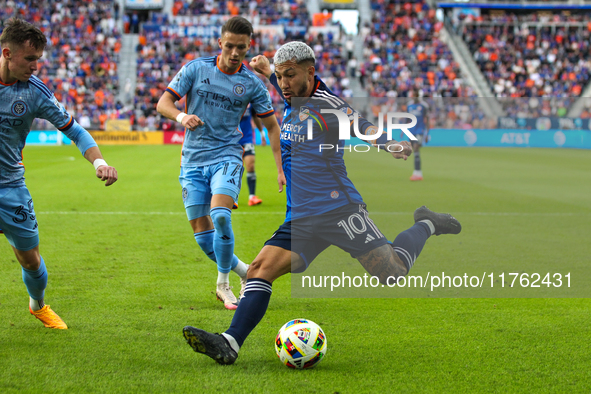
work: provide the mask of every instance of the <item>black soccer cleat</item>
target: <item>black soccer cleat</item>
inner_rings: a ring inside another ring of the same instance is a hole
[[[461,231],[461,225],[458,220],[449,214],[439,213],[434,212],[430,210],[425,206],[421,206],[420,208],[416,209],[414,213],[414,217],[415,223],[422,220],[428,220],[432,222],[435,228],[435,232],[434,235],[449,234],[459,234]]]
[[[227,340],[221,334],[213,334],[191,326],[186,326],[183,330],[183,334],[187,342],[195,352],[201,353],[206,355],[213,359],[218,363],[224,365],[229,365],[234,363],[237,359],[238,355],[231,347]]]

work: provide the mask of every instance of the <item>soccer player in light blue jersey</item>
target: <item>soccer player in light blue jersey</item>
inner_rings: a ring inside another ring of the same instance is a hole
[[[231,210],[237,201],[240,190],[243,171],[243,149],[239,142],[242,136],[238,125],[249,103],[267,129],[278,172],[279,191],[282,191],[285,179],[281,165],[281,155],[279,137],[279,126],[275,117],[269,93],[262,81],[242,63],[250,47],[251,36],[253,32],[252,25],[243,17],[234,17],[225,22],[218,42],[222,52],[218,55],[194,60],[183,66],[160,98],[157,108],[159,113],[182,124],[186,129],[182,150],[180,180],[185,209],[197,243],[206,255],[217,264],[218,274],[216,293],[227,309],[236,310],[238,302],[230,287],[229,273],[232,269],[241,279],[241,297],[245,286],[248,266],[239,260],[234,254],[234,236],[231,224]],[[178,110],[174,103],[186,95],[186,113]]]
[[[319,254],[331,245],[337,246],[358,260],[367,271],[384,285],[408,274],[430,236],[445,234],[459,234],[462,226],[452,215],[433,212],[423,205],[414,212],[414,225],[396,236],[390,243],[371,219],[361,196],[348,176],[343,158],[344,142],[340,137],[338,116],[324,117],[324,126],[320,122],[314,123],[310,139],[306,125],[309,114],[320,114],[324,108],[348,116],[354,116],[355,110],[333,93],[315,73],[315,52],[303,42],[289,42],[279,48],[274,57],[275,71],[273,75],[268,60],[263,56],[256,56],[251,63],[254,69],[268,78],[285,100],[285,114],[281,128],[281,143],[284,170],[287,180],[287,209],[285,221],[268,241],[250,266],[246,288],[229,328],[220,336],[189,325],[182,330],[189,345],[197,352],[205,354],[221,364],[233,364],[243,343],[265,314],[271,297],[273,281],[288,272],[303,272]],[[383,136],[373,141],[397,158],[406,159],[412,152],[410,143],[406,141],[398,142]],[[366,135],[376,134],[377,128],[365,119],[358,119],[359,130]],[[303,98],[305,106],[293,107],[293,98]],[[344,123],[352,134],[349,121],[345,119]],[[321,150],[322,145],[333,148]]]
[[[37,69],[37,62],[42,55],[47,42],[46,38],[41,31],[30,23],[15,18],[6,22],[0,40],[2,52],[0,59],[0,229],[5,235],[22,267],[22,276],[30,297],[28,310],[37,318],[42,321],[46,328],[67,329],[67,325],[44,301],[44,291],[47,285],[48,275],[44,259],[40,256],[38,225],[33,206],[33,201],[24,180],[25,169],[22,160],[22,151],[33,121],[37,117],[48,120],[74,142],[86,159],[94,165],[97,177],[104,181],[106,186],[113,184],[117,179],[116,169],[107,165],[96,143],[87,131],[81,127],[57,100],[49,89],[33,74]]]

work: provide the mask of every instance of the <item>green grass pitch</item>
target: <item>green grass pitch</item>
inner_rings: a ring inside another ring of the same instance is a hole
[[[27,147],[24,152],[27,183],[33,197],[40,227],[41,251],[50,272],[46,300],[71,327],[66,331],[46,329],[30,315],[20,269],[6,240],[0,237],[0,392],[84,393],[205,392],[252,393],[260,392],[353,393],[408,392],[588,392],[591,385],[590,298],[532,298],[540,294],[526,293],[518,298],[475,298],[467,291],[431,296],[425,292],[409,298],[293,298],[290,275],[276,280],[268,313],[246,342],[235,365],[221,367],[208,358],[193,352],[185,343],[180,330],[187,324],[218,332],[228,327],[232,316],[213,295],[217,269],[198,249],[184,214],[178,181],[180,146],[106,146],[101,148],[108,162],[118,168],[120,181],[107,189],[94,177],[92,168],[74,147]],[[459,236],[432,237],[411,272],[444,270],[480,273],[485,271],[530,272],[535,269],[576,272],[573,283],[585,286],[591,252],[591,157],[588,151],[545,149],[427,148],[422,151],[425,181],[411,184],[412,158],[407,162],[360,154],[348,155],[349,174],[365,197],[370,213],[391,210],[396,215],[371,215],[389,239],[412,224],[412,212],[420,205],[454,213],[464,226]],[[259,207],[248,207],[245,180],[238,210],[233,217],[237,255],[248,263],[283,220],[286,195],[277,193],[275,169],[268,148],[257,148],[258,194],[265,202]],[[291,318],[306,317],[320,324],[328,337],[328,353],[315,370],[291,371],[278,361],[272,344],[278,329]],[[338,250],[329,249],[323,258],[343,261],[353,274],[363,274],[357,262]],[[318,270],[325,264],[320,258],[310,268]],[[572,296],[589,295],[582,291]]]

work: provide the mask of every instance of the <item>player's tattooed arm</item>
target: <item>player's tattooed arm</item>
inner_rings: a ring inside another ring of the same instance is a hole
[[[380,283],[384,284],[388,284],[388,278],[391,277],[397,278],[401,276],[405,276],[408,272],[406,266],[394,251],[390,245],[386,244],[374,249],[371,251],[359,257],[358,260],[367,271],[370,274],[379,278]],[[391,278],[390,283],[393,283]]]

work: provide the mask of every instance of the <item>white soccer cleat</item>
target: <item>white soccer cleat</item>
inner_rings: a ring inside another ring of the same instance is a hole
[[[226,309],[232,310],[236,310],[238,305],[238,301],[232,291],[232,287],[226,282],[224,283],[218,283],[216,289],[216,293],[217,299],[223,302]]]

